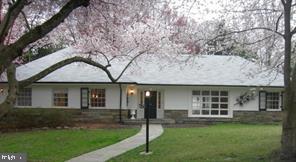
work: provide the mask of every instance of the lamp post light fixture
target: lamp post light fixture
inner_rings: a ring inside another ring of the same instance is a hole
[[[140,154],[148,155],[152,153],[153,152],[149,152],[149,124],[150,110],[149,112],[150,106],[150,91],[146,91],[145,94],[145,101],[147,98],[147,102],[144,102],[148,104],[145,104],[145,109],[146,125],[146,148],[145,152],[143,152]]]

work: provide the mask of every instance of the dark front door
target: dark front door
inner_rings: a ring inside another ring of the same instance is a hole
[[[81,88],[81,109],[88,109],[89,107],[89,92],[88,88]]]
[[[147,108],[149,108],[149,114],[150,114],[149,118],[153,118],[155,119],[157,115],[157,91],[150,91],[150,97],[145,97],[145,118],[147,114]]]

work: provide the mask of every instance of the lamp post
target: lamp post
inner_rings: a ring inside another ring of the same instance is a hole
[[[150,110],[149,112],[150,106],[150,91],[146,91],[145,94],[145,96],[147,100],[147,104],[145,108],[146,110],[146,151],[145,151],[147,155],[149,152],[149,124]]]

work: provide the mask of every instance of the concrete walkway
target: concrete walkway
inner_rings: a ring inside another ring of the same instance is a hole
[[[140,132],[135,135],[115,144],[106,147],[92,152],[87,153],[69,160],[68,162],[103,162],[108,160],[114,157],[124,153],[141,145],[145,144],[146,138],[146,125],[142,125]],[[151,124],[149,128],[149,139],[150,141],[158,137],[163,133],[163,129],[161,125],[159,124]]]

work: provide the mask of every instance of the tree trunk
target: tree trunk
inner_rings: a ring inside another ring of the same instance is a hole
[[[286,160],[292,161],[296,161],[296,107],[295,100],[296,86],[295,68],[295,64],[292,72],[291,59],[291,44],[292,40],[291,23],[291,12],[292,0],[285,0],[287,1],[282,1],[284,8],[284,22],[285,32],[284,36],[285,42],[285,47],[284,70],[284,82],[285,86],[284,105],[284,110],[283,123],[281,144],[281,159]]]
[[[16,99],[18,88],[18,83],[15,75],[16,69],[14,65],[10,65],[7,69],[8,87],[9,85],[8,95],[5,100],[1,105],[0,103],[0,118],[1,118],[9,112],[14,106]]]
[[[285,108],[287,108],[287,110],[285,110],[283,119],[282,138],[281,144],[282,143],[281,159],[287,160],[291,160],[296,161],[296,105],[295,100],[296,102],[295,96],[295,92],[296,94],[295,88],[293,89],[291,88],[290,90],[286,90],[285,95]]]

